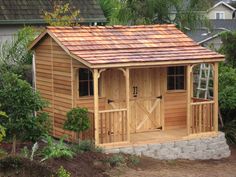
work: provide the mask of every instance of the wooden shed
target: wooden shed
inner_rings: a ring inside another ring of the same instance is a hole
[[[40,91],[42,96],[50,102],[50,107],[44,110],[51,115],[53,122],[53,136],[58,137],[66,133],[74,140],[78,134],[63,130],[63,124],[66,118],[67,111],[74,107],[88,107],[91,126],[89,130],[82,134],[82,138],[93,138],[98,146],[121,145],[131,143],[137,143],[155,140],[156,141],[176,139],[194,134],[201,134],[218,131],[218,63],[224,60],[224,56],[200,46],[173,25],[147,25],[145,26],[133,26],[61,27],[48,27],[33,43],[30,47],[34,52],[34,79],[36,89]],[[196,97],[196,88],[195,77],[199,77],[194,74],[193,70],[198,71],[201,63],[211,66],[213,73],[213,97],[204,98]]]

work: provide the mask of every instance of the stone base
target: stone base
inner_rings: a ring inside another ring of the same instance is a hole
[[[225,158],[229,157],[231,153],[228,145],[226,141],[224,133],[220,132],[216,135],[218,136],[211,137],[207,137],[189,140],[182,140],[164,143],[150,144],[137,146],[133,146],[117,148],[105,149],[106,154],[107,153],[121,153],[132,154],[140,156],[144,155],[145,156],[151,157],[156,159],[165,160],[183,159],[196,160],[218,159]]]

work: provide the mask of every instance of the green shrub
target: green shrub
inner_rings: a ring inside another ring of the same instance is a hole
[[[231,66],[223,64],[221,64],[219,70],[219,105],[221,113],[221,114],[223,118],[224,127],[221,127],[221,130],[225,132],[226,140],[227,138],[228,143],[233,144],[231,143],[235,144],[236,142],[236,91],[235,93],[236,87],[236,69]]]
[[[109,162],[111,166],[117,166],[121,165],[125,163],[125,159],[122,154],[116,154],[112,156],[107,159],[107,162]]]
[[[140,162],[140,158],[139,157],[135,155],[132,155],[128,157],[129,162],[133,165],[138,165]]]
[[[236,144],[236,120],[232,120],[232,121],[226,123],[222,129],[225,133],[225,137],[226,137],[228,143],[231,144]]]
[[[43,118],[39,116],[34,116],[34,111],[40,111],[49,104],[42,99],[39,93],[32,89],[29,83],[25,81],[20,79],[19,76],[9,72],[0,73],[1,77],[0,78],[0,110],[4,111],[9,117],[0,123],[7,129],[7,137],[12,139],[13,144],[12,151],[15,155],[16,145],[16,141],[24,139],[30,135],[31,136],[30,140],[35,141],[40,138],[42,134],[47,132],[42,131],[41,126],[47,126],[47,124]]]
[[[79,133],[88,129],[89,127],[89,121],[88,112],[87,108],[74,108],[68,112],[67,115],[67,119],[64,124],[64,128],[67,130],[74,131]]]
[[[25,158],[29,158],[30,152],[27,146],[24,146],[20,151],[20,155]]]
[[[93,151],[95,147],[94,143],[92,142],[94,141],[88,140],[83,140],[82,142],[81,140],[79,144],[74,144],[73,146],[73,150],[76,152],[82,152]]]
[[[0,171],[8,170],[19,169],[22,165],[21,159],[19,157],[13,156],[8,156],[8,157],[1,159],[0,160]]]
[[[6,113],[5,113],[1,111],[0,112],[0,143],[6,135],[6,128],[3,126],[1,122],[5,120],[2,120],[7,118],[7,117]]]
[[[42,155],[45,157],[40,161],[44,161],[48,159],[55,158],[73,158],[74,153],[69,146],[65,143],[64,142],[64,138],[62,138],[57,142],[50,136],[46,135],[45,137],[47,142],[47,147],[46,145],[42,151]]]
[[[83,152],[89,152],[87,151],[94,152],[101,152],[104,150],[100,147],[97,147],[94,142],[95,141],[89,140],[83,140],[78,144],[74,144],[72,147],[74,152],[78,153]]]
[[[84,131],[88,129],[90,124],[89,121],[88,111],[87,108],[72,108],[67,114],[67,119],[64,124],[64,129],[71,131],[73,131],[79,133]]]
[[[7,155],[8,154],[5,150],[0,148],[0,158],[1,158]]]
[[[37,116],[32,118],[33,119],[29,120],[29,123],[25,125],[25,131],[28,133],[24,133],[21,138],[24,141],[30,141],[35,142],[39,140],[43,135],[51,133],[50,132],[52,127],[51,122],[51,120],[48,114],[49,113],[41,112],[36,114],[38,115]]]
[[[21,149],[21,154],[20,152],[21,156],[25,157],[23,158],[28,158],[32,161],[33,161],[35,154],[39,147],[37,141],[32,147],[31,153],[30,151],[25,145],[24,148]]]
[[[58,177],[71,177],[71,173],[69,172],[65,169],[64,168],[62,165],[58,170],[56,174],[57,174]]]

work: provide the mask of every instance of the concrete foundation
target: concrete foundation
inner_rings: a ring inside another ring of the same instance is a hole
[[[189,140],[182,140],[170,142],[162,143],[151,144],[131,146],[127,147],[113,148],[105,149],[105,153],[121,153],[132,154],[140,156],[144,155],[150,157],[157,159],[164,160],[186,159],[193,160],[198,160],[217,159],[226,158],[230,156],[230,150],[228,145],[226,141],[224,133],[220,132],[216,136],[212,137],[197,138]]]

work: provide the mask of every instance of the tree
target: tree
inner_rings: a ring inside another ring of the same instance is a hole
[[[227,64],[231,65],[236,68],[236,32],[225,32],[221,33],[222,48],[221,46],[220,51],[220,52],[226,56],[226,60]]]
[[[89,127],[89,123],[88,110],[85,108],[74,108],[68,112],[67,115],[67,119],[64,124],[64,129],[77,132],[78,133],[82,132],[88,129]]]
[[[6,135],[6,129],[3,125],[2,126],[0,122],[0,143]],[[2,112],[1,110],[0,113],[0,119],[6,119],[7,117],[6,113]]]
[[[219,48],[220,53],[224,54],[226,58],[226,61],[220,65],[219,70],[219,101],[220,111],[221,111],[224,123],[224,127],[221,129],[225,132],[228,142],[236,144],[236,91],[235,93],[236,87],[236,43],[236,32],[225,32],[221,34],[222,45],[220,49]]]
[[[208,0],[192,0],[188,1],[184,0],[120,0],[113,0],[109,4],[109,0],[100,0],[100,4],[105,14],[108,19],[110,24],[136,25],[139,24],[153,24],[174,23],[182,29],[186,27],[193,28],[197,25],[204,24],[207,22],[206,15],[202,12],[209,8],[212,3]]]
[[[78,24],[79,16],[79,11],[77,10],[73,12],[71,12],[71,10],[69,6],[69,3],[64,4],[64,5],[60,3],[59,4],[55,3],[53,7],[53,11],[51,12],[45,12],[44,15],[45,15],[44,18],[47,23],[51,26],[76,26]]]
[[[26,65],[31,65],[32,63],[32,52],[27,49],[28,45],[33,41],[40,32],[40,30],[36,30],[35,28],[29,27],[25,27],[20,30],[13,36],[12,40],[7,41],[3,43],[0,49],[0,67],[5,69],[9,71],[23,76],[24,74],[24,70]]]
[[[41,118],[38,116],[34,116],[34,111],[40,111],[47,106],[47,102],[41,99],[40,94],[32,89],[29,83],[25,81],[20,79],[18,75],[8,72],[0,73],[1,77],[0,78],[0,110],[4,111],[8,115],[8,119],[3,121],[3,125],[7,130],[7,136],[11,138],[13,143],[12,144],[12,151],[14,155],[16,151],[16,141],[28,135],[33,131],[37,132],[39,130],[37,122],[44,123],[37,120]]]

